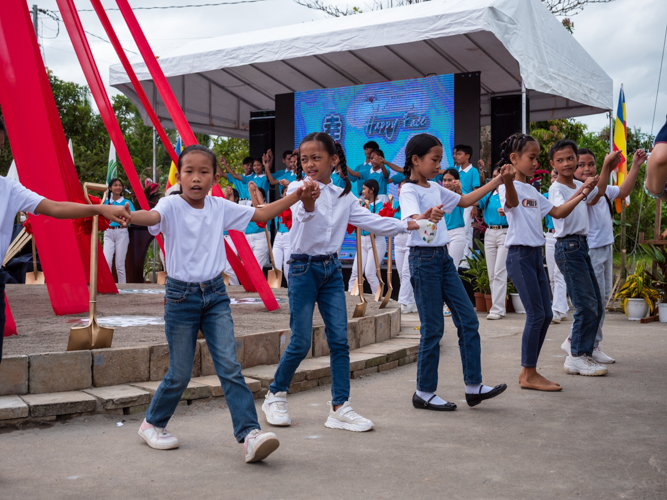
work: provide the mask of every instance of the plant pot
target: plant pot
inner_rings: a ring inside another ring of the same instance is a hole
[[[644,299],[640,298],[628,298],[625,307],[625,313],[628,319],[634,321],[638,321],[647,316],[649,309],[649,305]]]
[[[510,294],[512,305],[513,307],[515,312],[521,314],[525,314],[526,312],[522,302],[518,293],[512,293]]]
[[[491,294],[484,294],[485,301],[486,305],[486,309],[487,311],[491,311],[493,305],[492,296]]]
[[[658,305],[659,317],[659,321],[665,323],[667,323],[667,303],[661,303],[659,304]]]
[[[485,312],[487,311],[486,306],[486,302],[484,296],[484,294],[479,292],[474,292],[475,302],[476,311],[481,312]]]

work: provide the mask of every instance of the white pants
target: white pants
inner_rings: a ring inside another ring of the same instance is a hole
[[[448,230],[448,234],[450,241],[448,244],[448,251],[456,268],[458,268],[462,259],[465,250],[466,240],[466,227],[462,227]]]
[[[388,195],[384,194],[379,194],[377,197],[376,201],[384,204],[384,203],[388,202]]]
[[[269,254],[268,245],[265,233],[261,232],[252,234],[245,234],[246,238],[261,269],[262,268],[269,263]]]
[[[370,235],[361,236],[362,240],[362,267],[366,280],[370,284],[371,292],[374,295],[379,285],[379,281],[376,274],[376,267]],[[385,237],[376,237],[376,244],[378,259],[381,266],[386,252],[386,241]],[[357,270],[358,266],[357,262],[358,254],[354,260],[352,271],[349,283],[348,290],[351,291],[356,280],[358,274]]]
[[[567,290],[564,278],[555,261],[555,247],[556,239],[553,233],[547,232],[545,250],[550,284],[553,297],[552,302],[552,311],[559,315],[565,315],[569,308],[567,301]]]
[[[487,263],[487,268],[490,284],[492,299],[492,306],[489,312],[503,316],[506,314],[507,278],[507,273],[506,264],[508,249],[504,246],[508,228],[502,229],[488,229],[485,234],[484,241],[484,245]]]
[[[465,236],[466,237],[464,250],[463,257],[472,257],[473,237],[474,231],[472,225],[472,211],[473,207],[471,206],[464,209]]]
[[[113,259],[115,253],[115,262],[117,275],[119,284],[125,284],[126,280],[125,261],[129,244],[129,232],[127,228],[120,228],[116,229],[107,229],[104,234],[104,240],[103,251],[108,265],[111,270]]]
[[[285,233],[277,232],[273,244],[273,254],[277,270],[282,270],[287,282],[288,280],[289,266],[288,262],[291,256],[290,239],[290,232]]]
[[[229,260],[227,257],[226,267],[224,271],[226,274],[230,276],[229,285],[239,285],[239,281],[232,267],[229,262]],[[224,238],[229,245],[232,251],[236,252],[235,246],[230,236],[228,235],[224,236]]]
[[[410,280],[411,277],[409,265],[409,247],[406,245],[411,233],[403,233],[394,237],[394,243],[397,272],[399,273],[400,283],[398,302],[405,305],[414,304],[415,302],[414,292]]]

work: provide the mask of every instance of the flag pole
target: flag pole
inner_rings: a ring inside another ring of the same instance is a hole
[[[621,267],[620,272],[620,276],[623,283],[625,282],[627,275],[627,253],[626,214],[626,208],[625,199],[620,200],[621,212],[621,257],[620,261]],[[626,151],[623,152],[627,162],[627,137],[626,135],[625,145]],[[621,93],[623,90],[623,84],[621,84]],[[619,172],[619,178],[620,176],[620,170]],[[619,180],[619,186],[620,184],[620,178]]]

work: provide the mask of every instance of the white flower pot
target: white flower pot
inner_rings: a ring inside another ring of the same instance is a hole
[[[638,321],[647,316],[649,309],[649,305],[644,299],[640,298],[629,298],[626,303],[625,307],[625,311],[627,316],[629,320]]]
[[[515,312],[521,314],[525,314],[526,312],[522,302],[518,293],[510,293],[510,296]]]
[[[659,304],[658,305],[659,317],[659,321],[665,323],[667,323],[667,303],[661,303]]]

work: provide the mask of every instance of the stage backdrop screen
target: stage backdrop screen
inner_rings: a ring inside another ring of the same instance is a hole
[[[439,138],[445,147],[442,168],[453,166],[451,154],[454,142],[454,74],[363,85],[298,92],[294,94],[295,148],[308,133],[325,131],[344,146],[349,167],[365,163],[363,144],[372,140],[378,143],[388,161],[401,167],[405,165],[405,146],[412,136],[421,133],[429,133]],[[340,257],[348,257],[354,254],[354,239],[346,238]],[[389,193],[396,196],[398,187],[390,183]],[[390,176],[395,174],[390,169]]]

